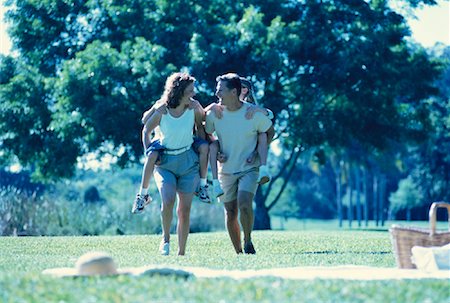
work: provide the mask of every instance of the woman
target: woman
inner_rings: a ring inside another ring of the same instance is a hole
[[[194,95],[194,86],[195,78],[185,73],[175,73],[168,77],[161,100],[166,106],[166,110],[154,112],[144,125],[144,133],[148,134],[155,130],[158,134],[161,144],[165,148],[159,164],[155,168],[154,177],[162,199],[161,214],[163,236],[160,247],[161,255],[168,255],[170,251],[170,229],[173,216],[173,210],[177,193],[179,200],[177,207],[177,214],[178,218],[177,227],[178,242],[179,244],[178,255],[184,255],[190,224],[190,212],[194,191],[199,179],[199,161],[198,156],[192,148],[194,124],[201,133],[205,133],[202,126],[203,112],[196,107],[191,105],[191,99]]]

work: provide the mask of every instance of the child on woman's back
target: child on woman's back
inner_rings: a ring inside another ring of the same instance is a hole
[[[162,153],[167,152],[158,139],[158,129],[155,130],[155,135],[152,140],[148,134],[143,129],[142,136],[142,141],[145,151],[146,158],[142,174],[141,184],[132,207],[132,213],[141,213],[144,209],[152,200],[148,192],[150,180],[155,166]],[[211,202],[208,192],[208,187],[206,179],[207,171],[209,145],[207,141],[201,138],[205,136],[203,131],[199,130],[192,146],[195,151],[199,154],[200,174],[200,183],[198,193],[200,201],[206,203],[211,203]],[[144,126],[156,110],[163,114],[168,114],[165,104],[164,104],[158,100],[149,110],[144,113],[142,120]],[[195,108],[201,106],[198,101],[191,99],[190,107]]]

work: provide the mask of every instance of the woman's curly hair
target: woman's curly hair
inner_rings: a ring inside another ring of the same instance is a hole
[[[168,77],[165,84],[165,88],[160,100],[164,102],[169,108],[175,108],[178,106],[186,88],[192,83],[194,83],[196,79],[188,74],[186,73],[177,72]]]

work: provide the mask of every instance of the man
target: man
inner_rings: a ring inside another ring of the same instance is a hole
[[[244,252],[248,254],[255,254],[256,252],[252,243],[251,236],[254,220],[252,202],[258,186],[258,169],[260,162],[256,161],[250,163],[246,160],[256,148],[258,133],[273,132],[272,122],[262,113],[256,113],[252,119],[247,119],[245,115],[250,104],[244,102],[239,99],[241,91],[241,82],[238,74],[231,73],[216,77],[217,84],[216,95],[225,108],[220,119],[212,112],[208,112],[206,119],[206,133],[211,134],[216,131],[222,152],[228,157],[226,162],[219,164],[219,180],[225,194],[219,199],[224,203],[226,214],[226,224],[228,232],[236,253],[243,253],[242,248],[238,213],[240,212],[240,221],[244,234]]]

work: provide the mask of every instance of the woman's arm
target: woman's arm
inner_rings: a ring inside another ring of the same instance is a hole
[[[195,108],[194,110],[195,112],[195,125],[197,132],[197,136],[205,140],[206,140],[206,134],[203,123],[205,120],[205,114],[204,110],[200,104],[199,103],[200,106]]]
[[[155,111],[152,115],[148,117],[144,126],[142,130],[142,141],[144,148],[144,150],[148,147],[151,141],[151,134],[154,129],[159,125],[161,119],[162,113],[158,111]]]

